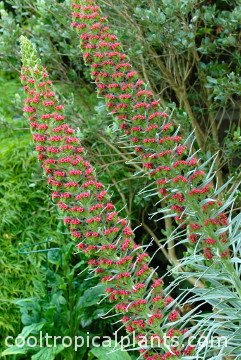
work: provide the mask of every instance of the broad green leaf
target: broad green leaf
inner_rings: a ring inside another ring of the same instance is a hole
[[[22,347],[21,347],[14,345],[13,346],[9,348],[2,352],[1,356],[12,355],[23,354],[27,354],[30,349],[30,347],[26,345]]]
[[[102,346],[98,348],[97,347],[93,348],[92,348],[90,352],[96,356],[99,360],[131,360],[131,358],[129,354],[126,351],[122,351],[119,345],[114,349],[115,345],[115,343],[112,339],[111,343],[111,347],[108,347]],[[114,352],[111,351],[115,350],[114,351]]]
[[[46,323],[47,322],[41,322],[39,323],[35,323],[31,325],[25,326],[22,331],[19,335],[19,336],[23,336],[21,337],[27,338],[28,335],[35,331],[37,331],[37,332],[41,330]]]
[[[85,291],[82,297],[80,297],[80,298],[77,305],[77,309],[91,306],[95,304],[102,298],[99,296],[105,293],[105,287],[101,285],[100,285],[93,288],[91,288]]]
[[[213,78],[209,76],[207,76],[207,81],[215,84],[217,83],[217,79]]]
[[[31,360],[54,360],[56,355],[58,354],[66,348],[61,344],[60,344],[55,347],[44,348],[41,350],[36,354],[31,357]]]

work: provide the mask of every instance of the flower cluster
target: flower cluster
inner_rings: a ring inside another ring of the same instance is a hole
[[[85,63],[92,69],[91,75],[96,84],[98,94],[105,98],[108,112],[112,114],[127,137],[138,158],[142,157],[143,163],[143,171],[146,171],[151,179],[156,181],[160,196],[172,210],[175,220],[182,228],[187,227],[190,234],[191,228],[188,223],[195,221],[202,229],[202,235],[199,231],[193,232],[188,237],[192,244],[194,238],[199,239],[205,257],[212,260],[214,256],[222,257],[228,257],[228,242],[222,243],[219,236],[220,224],[224,226],[227,219],[223,214],[215,214],[218,202],[213,200],[215,204],[211,204],[202,212],[202,202],[207,198],[211,198],[213,191],[211,184],[202,185],[206,175],[198,167],[196,158],[188,155],[184,139],[178,135],[174,125],[168,121],[168,116],[161,108],[158,101],[154,99],[152,92],[148,90],[148,86],[139,78],[137,73],[132,67],[116,35],[112,34],[106,17],[102,16],[101,9],[91,0],[76,0],[72,4],[74,22],[71,25],[76,31],[80,38],[80,45]],[[206,246],[205,238],[215,238],[215,242]],[[181,198],[182,206],[177,206]],[[216,223],[206,221],[215,219]]]
[[[150,258],[139,245],[134,242],[134,234],[127,221],[121,218],[112,203],[110,194],[106,191],[102,183],[97,180],[95,170],[85,158],[85,153],[78,139],[74,136],[75,130],[67,122],[64,115],[64,107],[60,105],[54,92],[46,70],[41,66],[34,47],[26,38],[21,37],[22,44],[23,66],[21,70],[21,78],[27,98],[28,108],[24,107],[23,111],[27,114],[37,153],[47,179],[48,186],[52,188],[52,199],[56,203],[63,220],[70,232],[72,238],[76,243],[77,248],[85,253],[90,268],[103,283],[108,285],[106,292],[111,302],[115,302],[115,311],[123,315],[122,320],[128,333],[135,331],[136,339],[158,335],[162,340],[164,336],[163,327],[169,333],[177,334],[181,338],[185,331],[176,329],[175,322],[181,316],[176,309],[170,309],[170,297],[165,296],[162,280],[158,279],[157,273],[149,265]],[[171,348],[162,343],[162,348],[152,346],[151,339],[145,348],[141,350],[143,357],[150,360],[167,358]],[[192,348],[183,346],[180,339],[180,349],[173,349],[173,356],[180,358],[183,354],[192,353]]]

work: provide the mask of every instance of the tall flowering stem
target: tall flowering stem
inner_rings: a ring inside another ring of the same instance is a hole
[[[228,218],[223,212],[224,206],[216,197],[214,189],[203,170],[198,164],[198,160],[190,154],[187,147],[188,139],[184,139],[179,135],[177,130],[159,104],[154,98],[152,93],[144,82],[138,78],[138,74],[132,67],[116,35],[111,32],[107,18],[103,16],[97,1],[87,0],[77,0],[71,4],[73,20],[71,25],[76,31],[80,39],[80,46],[85,63],[91,68],[91,75],[96,84],[98,95],[105,98],[107,111],[113,115],[125,135],[139,162],[141,161],[143,169],[155,184],[160,198],[165,201],[168,212],[173,214],[178,225],[182,228],[186,228],[189,244],[195,244],[196,248],[202,249],[204,257],[209,260],[222,259],[226,265],[227,270],[236,278],[235,271],[230,264],[231,253],[229,248],[230,244],[227,228],[228,224]],[[240,281],[234,283],[240,295]]]
[[[47,73],[46,68],[42,67],[32,44],[25,37],[21,37],[21,47],[23,62],[21,77],[26,95],[25,105],[23,110],[27,116],[32,132],[36,150],[49,186],[52,190],[52,199],[56,203],[62,218],[69,230],[72,238],[76,243],[77,248],[83,252],[89,260],[88,264],[92,272],[99,276],[103,284],[109,284],[105,294],[114,305],[115,311],[122,314],[122,322],[129,334],[135,332],[135,337],[143,357],[149,360],[160,359],[176,359],[189,355],[195,350],[191,346],[183,346],[182,339],[185,331],[178,329],[176,323],[180,316],[179,312],[172,306],[176,302],[171,298],[163,293],[163,283],[153,268],[149,267],[150,258],[143,248],[134,242],[134,235],[127,221],[120,217],[111,200],[111,196],[101,183],[97,180],[95,170],[85,158],[85,153],[78,138],[74,136],[75,130],[67,122],[64,115],[64,106],[59,103]],[[180,338],[179,345],[175,347],[171,346],[173,337]]]

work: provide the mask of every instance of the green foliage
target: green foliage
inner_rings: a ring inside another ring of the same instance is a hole
[[[121,351],[121,347],[116,345],[114,341],[113,340],[108,348],[108,346],[104,346],[97,348],[93,348],[90,353],[91,353],[88,358],[88,360],[92,360],[94,355],[97,359],[102,360],[131,360],[131,359],[130,355],[126,352]],[[92,353],[92,357],[91,355]]]
[[[14,118],[12,117],[13,111],[15,93],[19,91],[19,81],[6,79],[1,74],[0,81],[0,88],[2,103],[1,111],[0,136],[0,205],[1,209],[0,218],[1,225],[0,234],[0,248],[1,280],[3,283],[0,290],[1,306],[0,316],[1,340],[8,334],[18,334],[20,323],[20,319],[16,307],[12,304],[12,300],[22,296],[32,296],[35,290],[33,284],[34,277],[41,276],[41,260],[36,258],[28,259],[18,256],[18,251],[20,247],[40,240],[54,232],[58,222],[52,208],[45,190],[45,182],[42,178],[39,166],[36,161],[32,146],[30,144],[30,135],[24,128],[23,122],[20,117],[20,111],[14,111]],[[30,266],[31,272],[28,271]],[[38,233],[35,229],[39,229]]]
[[[61,248],[62,260],[60,264],[59,251],[48,251],[48,269],[45,274],[47,283],[42,280],[34,281],[35,289],[35,293],[40,293],[39,297],[33,297],[17,299],[13,302],[20,308],[21,316],[21,321],[24,327],[19,335],[26,339],[25,347],[12,346],[4,351],[3,355],[21,354],[20,360],[27,358],[31,355],[31,359],[40,359],[45,356],[46,360],[55,359],[57,355],[61,353],[60,359],[78,359],[83,357],[86,352],[88,352],[86,338],[88,333],[90,338],[97,334],[101,336],[103,333],[111,335],[111,331],[112,327],[109,321],[96,321],[101,315],[110,310],[110,305],[105,303],[100,307],[96,308],[96,304],[100,300],[99,296],[103,294],[104,288],[103,284],[98,284],[95,279],[90,279],[84,270],[81,275],[77,274],[82,271],[85,264],[84,259],[79,261],[80,255],[73,256],[74,244],[68,240],[66,244],[63,237],[60,237],[61,243]],[[75,351],[74,346],[68,347],[62,346],[62,339],[66,336],[71,337],[74,343],[75,336],[83,336],[85,343]],[[27,338],[34,335],[37,339],[37,346],[33,347],[28,345]],[[53,241],[51,247],[58,246],[59,242]],[[54,340],[54,336],[61,336],[60,340]],[[48,349],[48,344],[53,346],[53,350]],[[45,337],[47,333],[49,338],[47,343]],[[28,257],[34,256],[34,254],[29,254]]]
[[[151,89],[161,100],[161,105],[169,107],[175,101],[179,109],[175,114],[176,120],[188,132],[194,130],[198,141],[194,143],[194,147],[202,149],[199,154],[203,161],[207,160],[210,151],[212,156],[216,151],[220,151],[215,167],[219,184],[223,184],[223,179],[234,176],[233,182],[237,184],[237,178],[234,169],[241,156],[232,147],[227,154],[225,150],[226,144],[226,136],[233,138],[233,126],[236,130],[240,124],[240,38],[240,1],[236,0],[203,1],[191,0],[176,1],[166,0],[141,1],[113,0],[99,0],[106,15],[111,19],[110,25],[116,32],[136,69],[142,74],[144,79],[150,84]]]
[[[21,65],[18,53],[18,40],[21,35],[30,35],[33,40],[36,44],[40,52],[44,59],[44,62],[49,64],[53,76],[67,79],[72,77],[77,78],[77,74],[81,71],[81,66],[77,60],[78,51],[77,42],[70,30],[69,25],[69,20],[70,10],[68,9],[69,1],[38,1],[30,3],[27,1],[15,0],[10,0],[0,3],[2,22],[0,50],[2,57],[2,70],[14,70],[18,73]],[[71,38],[71,46],[69,41]],[[57,62],[58,66],[54,66]]]

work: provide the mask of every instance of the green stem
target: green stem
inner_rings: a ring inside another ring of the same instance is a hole
[[[73,288],[72,277],[71,275],[68,282],[69,292],[69,307],[70,325],[70,335],[73,339],[74,331],[74,321],[73,321],[75,316],[74,312],[73,295]],[[72,348],[70,351],[71,360],[74,360],[75,358],[75,353]]]

